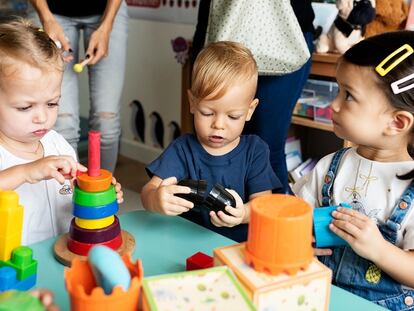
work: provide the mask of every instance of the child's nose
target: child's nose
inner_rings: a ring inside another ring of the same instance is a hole
[[[213,124],[213,128],[218,129],[224,129],[224,124],[225,122],[223,117],[217,116],[214,120]]]
[[[338,98],[335,98],[331,103],[331,109],[335,112],[339,112],[340,108],[340,100],[339,102]]]
[[[45,110],[41,109],[37,110],[35,115],[33,119],[33,122],[36,123],[42,123],[46,122],[47,118],[47,114]]]

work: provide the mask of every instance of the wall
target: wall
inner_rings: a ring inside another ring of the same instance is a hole
[[[166,23],[134,19],[130,19],[129,26],[129,37],[126,74],[124,89],[121,101],[121,121],[122,125],[121,154],[147,164],[161,153],[161,149],[151,145],[150,138],[150,129],[149,114],[155,110],[163,117],[165,131],[164,146],[168,145],[168,123],[173,120],[180,124],[181,86],[181,66],[175,59],[170,40],[182,35],[186,39],[192,38],[195,27],[190,25]],[[146,115],[145,138],[145,144],[135,140],[131,127],[131,110],[129,103],[133,100],[139,100],[142,104]],[[83,73],[80,80],[81,88],[81,116],[88,116],[89,104],[86,74]]]

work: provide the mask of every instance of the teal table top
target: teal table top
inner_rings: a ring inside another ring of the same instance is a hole
[[[185,270],[186,258],[199,251],[212,255],[214,248],[235,244],[235,242],[211,231],[190,222],[180,217],[171,217],[140,211],[127,213],[119,216],[122,229],[126,230],[134,236],[136,241],[135,251],[132,256],[133,260],[140,258],[143,264],[144,276],[148,276],[183,271]],[[51,289],[55,295],[55,300],[62,310],[69,310],[69,302],[68,295],[65,289],[63,275],[64,266],[55,260],[53,254],[53,246],[56,239],[52,238],[32,245],[34,256],[38,261],[38,274],[36,287]],[[379,306],[332,285],[330,304],[330,310],[336,311],[361,310],[367,311],[376,310],[383,310]]]

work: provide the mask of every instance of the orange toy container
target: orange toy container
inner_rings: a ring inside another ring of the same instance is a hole
[[[247,263],[253,266],[256,271],[266,272],[274,275],[285,272],[291,275],[296,273],[300,269],[306,269],[311,262],[313,257],[312,238],[312,209],[305,201],[294,196],[278,194],[273,194],[256,198],[251,203],[251,214],[245,253],[245,258]]]
[[[131,275],[131,281],[130,288],[126,292],[120,287],[115,287],[111,295],[106,295],[101,287],[97,287],[94,277],[88,262],[75,258],[72,262],[71,268],[66,268],[64,273],[65,279],[65,284],[70,296],[71,310],[76,311],[117,310],[127,311],[138,310],[139,295],[143,277],[143,271],[141,261],[137,260],[134,265],[131,261],[130,255],[126,254],[122,258],[128,269]]]

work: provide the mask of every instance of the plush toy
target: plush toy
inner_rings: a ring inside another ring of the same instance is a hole
[[[395,30],[404,28],[405,22],[407,18],[408,14],[408,6],[404,0],[376,0],[376,17],[371,23],[367,25],[366,34],[365,36],[368,37],[381,33]]]
[[[336,5],[338,9],[338,14],[333,24],[327,34],[322,34],[319,39],[316,45],[316,51],[320,53],[333,52],[338,52],[342,54],[349,48],[363,39],[366,26],[369,23],[375,18],[375,0],[337,0]]]

